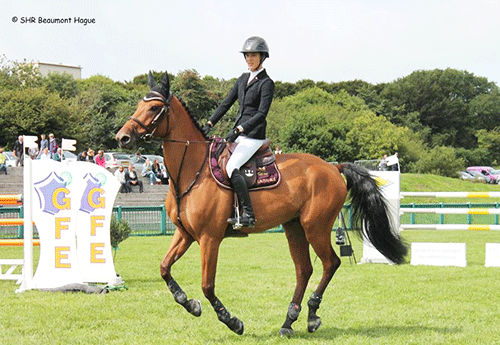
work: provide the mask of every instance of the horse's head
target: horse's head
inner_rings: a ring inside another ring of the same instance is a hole
[[[126,122],[116,135],[116,139],[120,146],[127,146],[131,145],[139,138],[165,138],[169,130],[169,119],[168,114],[172,97],[168,75],[166,72],[158,86],[151,73],[149,71],[148,80],[150,90],[146,95],[139,103],[135,112]]]

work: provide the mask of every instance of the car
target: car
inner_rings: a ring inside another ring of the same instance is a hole
[[[104,153],[106,168],[109,170],[113,172],[121,165],[123,165],[125,169],[130,163],[133,163],[132,159],[132,155],[127,153],[121,152],[106,152]]]
[[[472,176],[473,176],[475,182],[488,183],[495,183],[493,182],[492,182],[492,178],[481,173],[477,171],[471,170],[473,171],[466,171]]]
[[[469,172],[465,171],[459,171],[458,173],[457,171],[458,178],[465,181],[475,181],[475,177],[470,174]]]
[[[153,163],[155,159],[158,159],[159,163],[162,164],[163,164],[163,156],[157,155],[143,155],[144,157],[149,158],[152,163]]]
[[[471,166],[466,169],[466,171],[470,173],[472,172],[476,172],[481,174],[486,177],[488,178],[486,179],[488,183],[500,183],[500,175],[496,170],[491,167],[487,166]]]
[[[14,157],[14,155],[12,151],[6,151],[4,153],[6,157],[6,161],[5,163],[7,167],[15,167],[16,165],[16,157]]]
[[[72,162],[76,162],[77,160],[77,155],[69,151],[63,151],[63,160]]]

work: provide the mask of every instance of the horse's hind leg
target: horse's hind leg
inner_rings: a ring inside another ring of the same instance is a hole
[[[188,249],[194,240],[189,236],[178,229],[174,234],[169,248],[161,264],[160,269],[162,278],[164,279],[176,302],[180,304],[190,313],[195,316],[200,316],[202,311],[200,300],[193,300],[195,299],[188,300],[187,296],[171,275],[171,267]]]
[[[307,240],[303,228],[298,220],[283,224],[287,238],[291,255],[295,265],[296,275],[296,286],[294,294],[287,313],[286,319],[280,330],[280,335],[292,335],[294,331],[291,326],[298,318],[301,308],[301,303],[309,280],[313,270],[311,263],[309,251],[309,244]]]
[[[313,228],[309,227],[306,235],[315,252],[322,262],[323,268],[323,276],[315,292],[313,292],[308,302],[309,313],[308,314],[308,332],[314,332],[321,326],[321,319],[315,314],[321,302],[323,294],[334,274],[341,264],[340,258],[336,254],[331,244],[331,226],[326,226],[319,220],[314,223]]]

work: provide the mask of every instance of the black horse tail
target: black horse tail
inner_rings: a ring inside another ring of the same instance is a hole
[[[399,264],[403,263],[408,251],[407,245],[402,240],[394,227],[389,216],[389,212],[387,202],[376,182],[365,168],[351,163],[345,163],[336,165],[340,172],[344,174],[347,182],[347,188],[350,195],[352,210],[352,220],[353,228],[361,232],[362,236],[367,239],[381,254],[394,263]]]

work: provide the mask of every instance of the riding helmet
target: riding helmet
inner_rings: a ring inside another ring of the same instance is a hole
[[[246,40],[241,51],[241,53],[243,53],[258,52],[262,54],[264,58],[270,57],[269,56],[269,50],[268,46],[266,42],[263,38],[256,36],[252,36]]]

